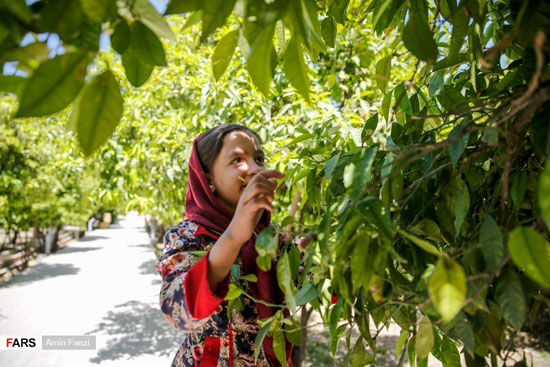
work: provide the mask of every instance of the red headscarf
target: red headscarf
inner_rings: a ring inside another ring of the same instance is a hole
[[[185,206],[185,218],[222,234],[229,225],[233,217],[234,213],[219,200],[210,189],[210,185],[200,161],[197,149],[197,141],[201,134],[195,137],[189,163],[189,175]],[[255,234],[240,248],[244,274],[256,274],[257,282],[249,282],[250,290],[254,298],[273,304],[281,304],[284,299],[284,295],[278,287],[274,262],[270,271],[265,272],[257,267],[256,260],[258,254],[255,248]],[[266,336],[263,342],[264,351],[269,361],[271,366],[281,366],[273,350],[273,338]],[[259,318],[263,319],[272,316],[276,310],[263,304],[256,302]],[[270,212],[265,210],[254,230],[257,234],[270,224]],[[287,341],[286,346],[288,359],[291,345]]]

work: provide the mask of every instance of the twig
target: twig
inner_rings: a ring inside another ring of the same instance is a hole
[[[294,217],[296,213],[298,205],[301,199],[301,192],[297,191],[295,195],[291,204],[290,215],[292,217]],[[291,223],[286,226],[285,231],[289,239],[291,237],[290,234],[293,228],[293,224]]]
[[[465,300],[463,307],[467,305],[476,299],[479,294],[488,287],[492,280],[495,275],[499,274],[502,268],[507,264],[511,257],[508,253],[501,261],[488,275],[489,275],[486,281],[483,283],[481,287],[479,287],[473,295]]]
[[[527,90],[519,99],[512,101],[512,106],[516,107],[516,109],[527,100],[536,89],[539,85],[539,81],[543,67],[544,57],[542,50],[543,45],[545,41],[545,33],[542,31],[538,31],[534,39],[534,49],[536,56],[536,61],[537,61],[535,73],[534,73],[528,88]],[[517,109],[513,111],[517,113]]]
[[[254,297],[243,290],[243,293],[241,293],[254,301],[254,302],[262,304],[270,307],[283,308],[288,307],[285,305],[279,305],[266,302],[265,301],[254,298]]]

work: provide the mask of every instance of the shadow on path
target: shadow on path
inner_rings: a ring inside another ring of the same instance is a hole
[[[151,280],[151,284],[154,285],[158,285],[159,287],[159,292],[160,290],[160,285],[162,284],[162,280],[159,273],[157,271],[155,267],[155,259],[154,259],[143,262],[138,268],[141,274],[146,275],[153,275],[156,277],[155,278]]]
[[[168,356],[175,353],[185,338],[183,333],[171,327],[163,316],[159,308],[153,307],[149,304],[133,300],[116,306],[120,310],[114,311],[109,311],[103,322],[98,325],[96,329],[85,334],[101,333],[111,336],[107,343],[106,348],[98,350],[97,356],[91,358],[90,362],[98,364],[106,360],[129,359],[144,354],[153,354],[159,356]]]
[[[0,284],[0,288],[9,287],[13,285],[20,285],[42,280],[49,278],[68,275],[76,275],[81,269],[71,264],[55,264],[39,263],[27,269],[21,273],[2,284]]]
[[[83,237],[78,240],[78,242],[82,242],[93,241],[103,239],[107,239],[110,237],[95,235],[88,235],[84,237]]]
[[[150,275],[160,276],[157,272],[155,266],[155,259],[151,259],[144,262],[140,265],[139,265],[138,269],[142,275],[147,275],[152,274]]]
[[[72,247],[66,247],[58,251],[56,254],[62,255],[65,254],[75,253],[91,251],[102,249],[102,247],[74,247],[70,246]]]

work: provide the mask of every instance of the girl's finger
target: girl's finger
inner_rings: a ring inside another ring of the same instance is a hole
[[[261,171],[256,174],[250,181],[249,183],[252,182],[260,181],[269,182],[277,182],[277,179],[281,179],[285,177],[285,174],[281,172],[274,170],[267,170],[265,171]]]
[[[271,212],[274,208],[274,206],[269,202],[265,196],[257,196],[250,200],[248,204],[253,206],[254,211],[263,208]]]
[[[285,176],[286,175],[282,172],[275,170],[263,170],[265,171],[261,171],[256,175],[260,175],[266,178],[284,178]]]
[[[243,193],[243,202],[245,203],[257,195],[262,194],[267,197],[274,201],[274,189],[271,185],[261,182],[257,182],[247,187]]]

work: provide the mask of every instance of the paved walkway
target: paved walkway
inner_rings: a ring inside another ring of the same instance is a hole
[[[107,366],[152,366],[169,367],[177,349],[183,340],[183,334],[173,329],[163,317],[158,305],[160,278],[154,267],[154,257],[148,237],[143,227],[144,219],[134,214],[128,214],[109,229],[96,230],[77,241],[73,241],[55,254],[39,258],[37,263],[0,286],[0,335],[96,335],[96,350],[42,350],[41,344],[37,350],[0,351],[0,366],[20,367]]]

